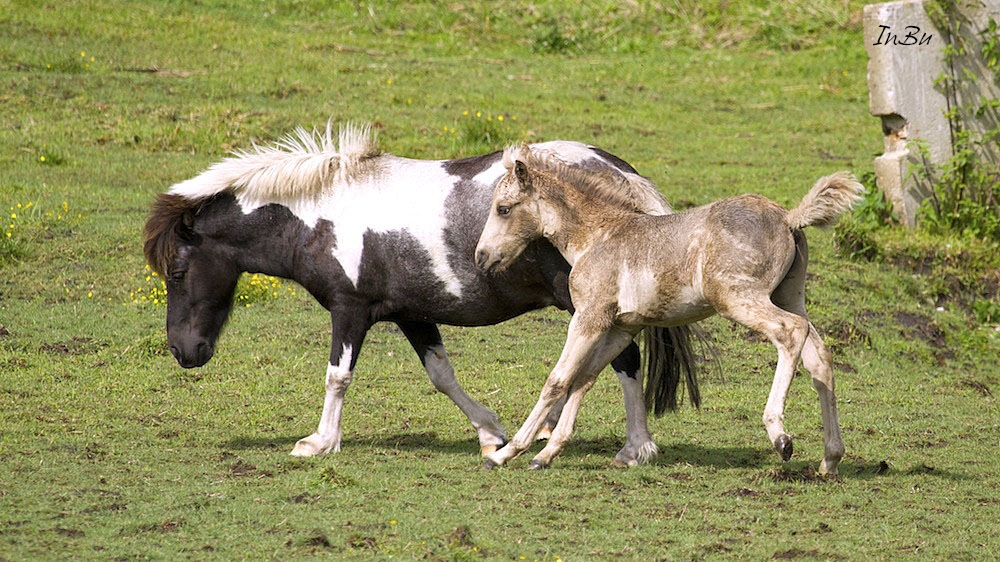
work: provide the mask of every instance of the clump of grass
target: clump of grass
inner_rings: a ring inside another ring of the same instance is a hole
[[[74,74],[78,74],[86,72],[90,70],[92,64],[96,61],[96,57],[92,55],[88,55],[86,51],[80,51],[78,56],[74,54],[50,63],[46,63],[45,70],[51,72],[56,72]]]
[[[58,166],[66,163],[66,159],[58,151],[44,147],[43,147],[38,156],[37,161],[40,165],[49,166]]]
[[[586,34],[579,31],[568,31],[558,20],[552,19],[534,27],[541,32],[534,39],[532,47],[533,51],[540,53],[553,54],[583,53]]]
[[[278,278],[255,273],[242,275],[235,290],[234,305],[248,307],[255,304],[279,298],[283,294],[296,296],[297,292],[294,286],[286,285]],[[142,284],[129,293],[129,302],[134,305],[160,307],[167,305],[167,289],[165,281],[146,264],[144,271]]]
[[[50,210],[44,211],[33,201],[10,205],[4,217],[3,227],[3,233],[0,237],[0,263],[7,263],[24,259],[30,254],[29,248],[31,243],[44,236],[52,230],[64,226],[71,220],[68,202],[63,202],[59,210]],[[82,218],[78,214],[77,219]]]
[[[249,307],[256,303],[264,302],[278,298],[283,292],[295,297],[297,293],[293,286],[285,286],[281,279],[256,273],[242,275],[238,283],[234,300],[236,305]]]
[[[470,154],[500,149],[506,147],[524,136],[524,131],[518,127],[518,121],[517,117],[508,113],[493,114],[488,112],[465,110],[453,124],[443,126],[440,130],[441,136],[452,144],[452,152],[456,154]]]

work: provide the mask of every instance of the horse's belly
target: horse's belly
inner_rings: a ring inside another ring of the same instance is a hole
[[[619,322],[635,325],[679,325],[705,318],[714,312],[698,289],[682,281],[676,277],[666,278],[657,275],[651,270],[632,270],[624,268],[619,283],[617,298],[619,312],[618,317]]]
[[[637,310],[621,310],[616,318],[620,324],[638,326],[676,326],[698,321],[713,315],[716,311],[705,302],[675,302],[666,307],[654,308],[648,308]]]

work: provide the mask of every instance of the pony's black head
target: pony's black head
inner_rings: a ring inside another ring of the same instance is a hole
[[[201,210],[211,201],[193,202],[178,195],[162,194],[157,198],[145,228],[144,254],[152,269],[165,279],[167,290],[167,339],[171,352],[183,368],[201,367],[212,358],[216,341],[228,317],[240,271],[225,254],[223,247],[199,230],[196,220]]]

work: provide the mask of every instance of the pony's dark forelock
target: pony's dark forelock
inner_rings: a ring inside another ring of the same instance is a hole
[[[154,272],[161,276],[165,276],[170,262],[176,254],[181,231],[184,227],[185,216],[196,208],[198,202],[190,200],[181,196],[168,193],[164,193],[157,196],[144,229],[144,254],[147,262]]]

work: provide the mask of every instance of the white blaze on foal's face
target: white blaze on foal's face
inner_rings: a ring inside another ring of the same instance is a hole
[[[477,248],[477,259],[481,266],[487,266],[491,268],[504,269],[523,252],[529,243],[541,236],[538,204],[531,195],[531,180],[524,164],[518,161],[512,170],[502,178],[495,189],[489,216]]]

